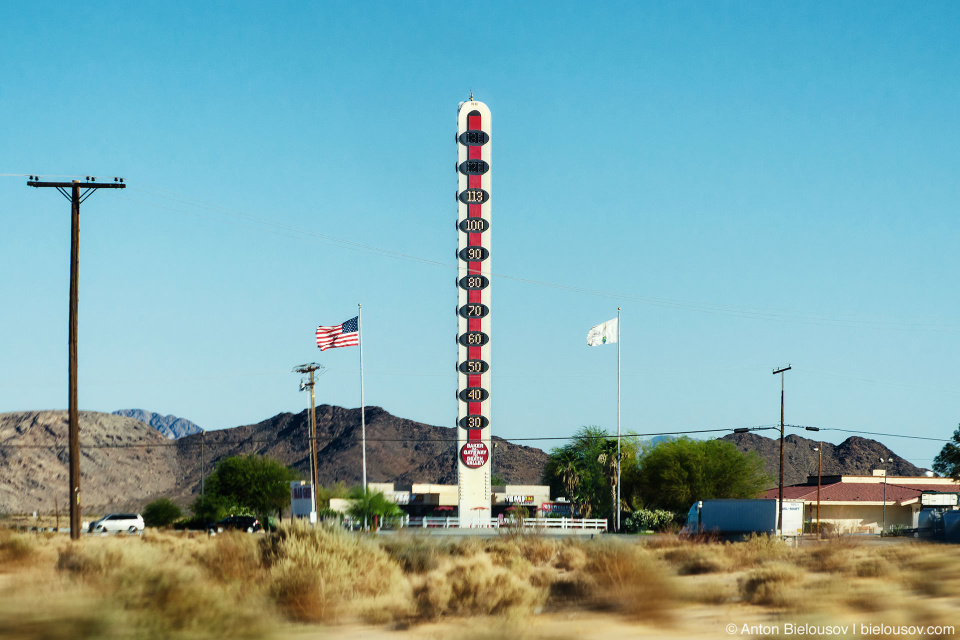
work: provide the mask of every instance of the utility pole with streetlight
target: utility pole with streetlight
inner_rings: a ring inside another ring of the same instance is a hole
[[[820,537],[820,503],[821,481],[822,457],[823,441],[821,440],[816,448],[814,448],[814,451],[818,452],[818,471],[817,476],[818,480],[817,489],[817,526],[816,528],[818,540]],[[819,431],[819,427],[804,427],[808,431]]]
[[[880,462],[883,468],[883,475],[884,479],[883,488],[884,486],[883,495],[882,520],[881,534],[881,538],[885,532],[885,517],[886,499],[887,477],[887,472],[886,465],[890,462],[890,458],[887,458],[885,462],[884,458],[883,458],[879,458]]]
[[[781,374],[781,405],[780,428],[780,453],[779,476],[778,505],[778,526],[777,524],[778,535],[782,537],[783,488],[784,445],[784,378],[783,374],[788,371],[793,367],[789,365],[786,367],[774,370],[772,375]]]
[[[315,363],[296,366],[292,371],[304,374],[309,374],[309,382],[301,381],[300,386],[301,391],[309,388],[310,394],[309,435],[310,449],[309,454],[310,460],[312,489],[311,496],[313,518],[319,518],[319,508],[317,496],[318,486],[318,473],[316,431],[315,398],[315,379],[314,372],[325,369],[322,365]]]

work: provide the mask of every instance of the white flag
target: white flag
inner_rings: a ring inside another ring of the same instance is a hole
[[[592,327],[587,334],[587,342],[588,346],[598,346],[604,344],[617,342],[618,326],[618,319],[615,318],[602,324]]]

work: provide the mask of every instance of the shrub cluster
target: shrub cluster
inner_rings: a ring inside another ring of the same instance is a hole
[[[645,509],[639,509],[629,514],[624,518],[623,523],[624,529],[628,532],[634,532],[651,530],[659,532],[678,529],[679,527],[677,515],[671,511],[660,509],[651,510]]]
[[[771,537],[756,537],[741,543],[695,543],[664,536],[641,542],[616,540],[561,540],[512,532],[493,538],[449,538],[404,534],[380,537],[333,529],[288,525],[268,534],[225,533],[211,538],[201,534],[149,531],[141,538],[90,537],[73,544],[56,535],[0,533],[0,637],[142,637],[146,638],[257,637],[291,630],[291,625],[356,621],[404,626],[446,618],[486,615],[502,620],[527,621],[537,612],[603,611],[658,625],[679,623],[686,618],[675,613],[680,606],[718,606],[724,603],[809,613],[811,604],[830,611],[872,612],[881,607],[890,616],[944,620],[944,613],[927,602],[948,604],[960,598],[960,548],[904,542],[877,547],[838,540],[794,549]]]

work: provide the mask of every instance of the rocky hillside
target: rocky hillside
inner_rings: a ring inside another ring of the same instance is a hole
[[[187,505],[199,491],[201,473],[209,474],[216,462],[226,456],[251,453],[268,455],[298,470],[306,478],[309,474],[307,427],[308,411],[297,414],[282,413],[257,424],[196,434],[171,441],[141,421],[110,414],[87,412],[80,413],[82,509],[96,513],[140,508],[155,497],[165,496]],[[0,413],[0,513],[54,512],[55,508],[66,511],[68,491],[67,412]],[[375,406],[366,409],[368,481],[456,483],[456,430],[398,418]],[[321,483],[359,484],[362,476],[360,410],[321,405],[317,409],[319,475]],[[495,439],[494,471],[512,484],[537,484],[547,457],[543,451]]]
[[[889,476],[920,476],[924,471],[900,457],[881,443],[870,439],[854,436],[837,445],[823,442],[822,475],[871,475],[873,470],[881,468],[880,458],[893,460],[886,467]],[[790,434],[784,438],[784,485],[804,483],[809,475],[817,476],[818,452],[813,449],[819,446],[819,441]],[[726,435],[719,439],[731,442],[742,452],[754,451],[764,460],[767,473],[773,478],[773,487],[778,483],[780,457],[779,438],[768,438],[752,433]]]
[[[176,493],[184,479],[178,463],[178,452],[163,435],[139,420],[104,413],[80,412],[81,476],[81,509],[102,510],[105,505],[140,506],[152,498]],[[25,513],[36,511],[50,515],[57,509],[66,514],[69,508],[69,466],[67,412],[63,411],[0,413],[0,513]]]
[[[188,420],[171,415],[163,415],[139,409],[126,409],[111,412],[115,415],[133,418],[149,425],[170,439],[178,439],[185,436],[202,432],[201,427]]]
[[[368,482],[423,482],[456,484],[456,466],[457,434],[454,428],[432,426],[396,417],[378,407],[366,407],[367,464]],[[283,413],[257,424],[189,436],[178,441],[181,452],[181,465],[189,477],[200,477],[200,440],[204,442],[205,463],[207,468],[221,458],[238,452],[268,455],[296,468],[307,478],[309,471],[308,444],[308,410],[297,414]],[[362,435],[360,410],[320,404],[317,408],[318,471],[321,484],[343,482],[349,485],[360,484],[362,476]],[[547,455],[539,449],[513,444],[495,437],[494,472],[505,477],[511,484],[538,484]]]

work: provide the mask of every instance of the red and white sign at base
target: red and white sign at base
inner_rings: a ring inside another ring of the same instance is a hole
[[[478,468],[484,465],[487,461],[489,457],[489,451],[486,445],[481,441],[472,441],[463,445],[460,452],[461,459],[465,465],[471,468]]]

